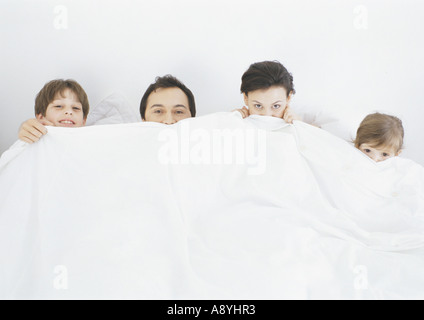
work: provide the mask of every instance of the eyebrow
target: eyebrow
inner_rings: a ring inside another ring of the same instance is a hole
[[[50,104],[59,105],[61,105],[62,100],[55,100],[50,103]],[[76,103],[72,103],[71,106],[81,106],[82,108],[82,103],[80,102],[74,102]]]
[[[252,100],[252,102],[256,102],[257,103],[262,104],[262,103],[256,100]],[[282,100],[278,100],[278,101],[271,103],[274,104],[275,104],[279,102],[282,102]]]
[[[155,104],[153,105],[149,108],[160,107],[164,107],[164,105],[160,104]],[[178,105],[173,106],[173,108],[180,107],[186,108],[187,110],[187,107],[186,106],[181,104],[176,104]]]

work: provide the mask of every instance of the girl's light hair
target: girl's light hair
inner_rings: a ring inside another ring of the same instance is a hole
[[[356,148],[359,148],[361,144],[365,143],[374,148],[378,148],[382,146],[393,148],[397,153],[401,150],[403,145],[404,131],[401,120],[394,116],[378,113],[370,114],[365,117],[358,128],[356,138],[354,142]]]

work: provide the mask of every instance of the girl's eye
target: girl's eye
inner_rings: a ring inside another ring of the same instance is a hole
[[[372,151],[369,149],[364,149],[364,151],[368,153]]]
[[[255,104],[254,106],[259,109],[263,107],[259,104]]]
[[[278,105],[274,105],[273,108],[276,109],[280,108],[280,105],[276,104]]]
[[[55,106],[55,108],[62,108],[60,107],[62,106],[59,105]]]
[[[386,157],[389,155],[387,153],[383,153],[383,156]]]

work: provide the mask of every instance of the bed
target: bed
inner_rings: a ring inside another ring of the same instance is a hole
[[[299,121],[289,125],[281,119],[253,116],[243,120],[237,112],[221,112],[181,121],[171,126],[146,122],[100,125],[74,129],[48,127],[49,133],[33,146],[18,142],[0,158],[0,298],[5,299],[424,299],[424,168],[413,161],[399,157],[375,163],[344,140],[326,131]]]

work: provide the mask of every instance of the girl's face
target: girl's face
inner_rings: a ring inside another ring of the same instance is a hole
[[[285,88],[274,86],[266,89],[260,89],[248,92],[248,95],[244,94],[244,99],[245,103],[249,110],[250,115],[251,114],[277,117],[282,118],[285,110],[288,105],[291,98],[291,93],[287,98],[287,92]]]
[[[383,161],[392,157],[397,156],[401,153],[399,152],[401,151],[397,152],[392,148],[387,146],[383,146],[379,148],[373,147],[369,144],[365,143],[363,143],[359,146],[359,150],[361,151],[368,156],[373,160],[377,162]]]

